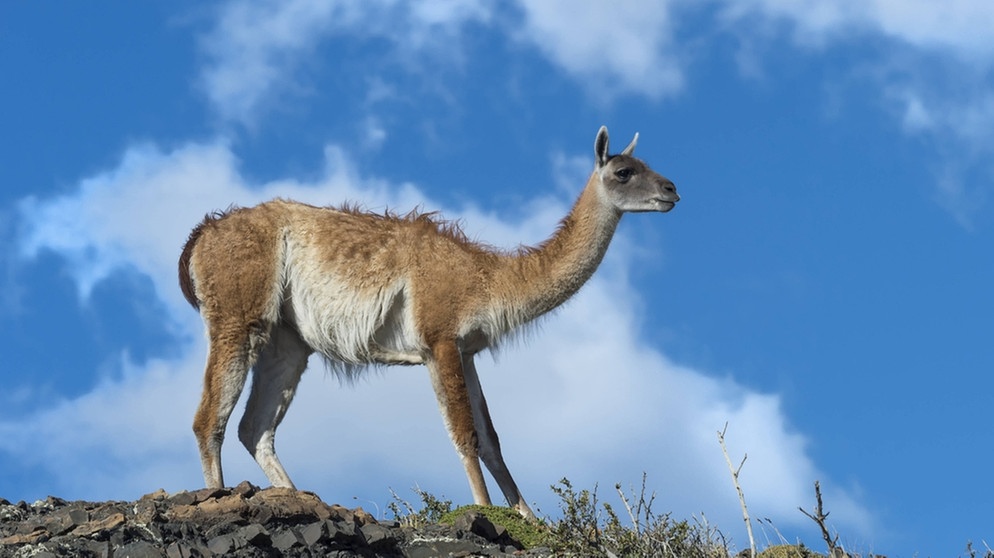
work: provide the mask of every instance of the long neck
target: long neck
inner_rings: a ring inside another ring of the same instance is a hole
[[[502,256],[493,277],[491,311],[496,313],[502,329],[509,329],[532,320],[559,306],[576,293],[592,275],[602,261],[622,214],[604,200],[598,188],[599,177],[594,173],[568,215],[562,220],[558,229],[550,238],[536,248],[523,250],[517,254]]]

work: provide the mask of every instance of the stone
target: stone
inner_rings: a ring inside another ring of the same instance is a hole
[[[96,558],[112,558],[114,554],[112,546],[109,541],[86,541],[85,545],[88,551]]]
[[[26,515],[23,509],[4,500],[3,499],[4,504],[0,504],[0,522],[14,522],[23,520]]]
[[[211,551],[207,547],[187,541],[178,541],[170,544],[165,551],[168,558],[195,558],[208,557],[212,555]]]
[[[270,534],[266,528],[257,524],[251,524],[244,527],[237,532],[238,536],[246,541],[247,543],[257,547],[271,546],[271,539]]]
[[[167,558],[192,558],[193,555],[191,551],[192,547],[184,542],[172,542],[166,549],[166,554]]]
[[[14,534],[0,539],[0,546],[30,544],[35,544],[47,541],[51,536],[47,530],[39,529],[25,534]]]
[[[308,546],[303,537],[295,528],[288,528],[271,537],[271,543],[274,548],[284,553],[291,548]]]
[[[441,540],[421,540],[410,544],[405,548],[404,556],[411,558],[435,558],[439,557],[476,556],[485,555],[479,545],[468,540],[460,539],[443,539]]]
[[[240,545],[235,535],[228,534],[212,538],[208,543],[208,549],[215,554],[225,555],[238,548],[245,545],[243,544]]]
[[[248,481],[243,481],[236,486],[232,489],[232,493],[239,495],[245,498],[250,498],[257,493],[259,489]]]
[[[193,493],[186,491],[182,491],[169,497],[168,499],[174,506],[188,506],[196,503],[196,499]]]
[[[318,521],[302,528],[300,532],[306,546],[312,546],[327,539],[328,535],[328,529],[325,521]]]
[[[253,522],[265,524],[271,522],[276,517],[271,507],[260,505],[254,505],[250,510],[250,518]]]
[[[68,502],[64,499],[52,496],[48,496],[44,502],[44,506],[52,509],[65,506]]]
[[[45,522],[45,529],[55,536],[61,535],[70,531],[76,527],[67,511],[58,511],[60,512],[55,512],[48,516]]]
[[[124,545],[118,549],[113,554],[114,558],[162,558],[167,555],[161,550],[150,543],[145,541],[138,541]]]
[[[168,495],[164,489],[160,488],[154,492],[142,496],[140,500],[146,500],[161,501],[167,499]]]
[[[68,515],[72,524],[76,526],[86,523],[90,520],[90,515],[87,510],[78,508],[73,509],[69,510]]]
[[[326,523],[328,538],[333,541],[340,544],[347,544],[360,541],[360,535],[357,531],[357,524],[352,522],[329,520]]]
[[[71,534],[75,536],[88,537],[103,531],[110,531],[121,525],[125,522],[125,516],[121,513],[115,513],[99,521],[92,521],[78,526],[72,530]]]
[[[48,524],[47,517],[43,515],[29,516],[17,526],[16,533],[19,534],[26,534],[38,531],[43,531],[48,532]]]
[[[499,534],[493,523],[479,512],[469,512],[457,518],[453,524],[455,528],[466,532],[470,532],[482,537],[489,541],[495,541],[499,539]]]
[[[360,529],[362,535],[367,545],[373,547],[392,546],[396,544],[396,539],[390,530],[384,527],[374,523],[370,523],[362,526]]]
[[[150,498],[143,498],[134,505],[135,521],[140,524],[148,524],[153,522],[159,520],[160,516],[157,506],[156,501]]]
[[[356,523],[363,525],[371,523],[376,523],[375,518],[361,507],[356,507],[352,512]]]

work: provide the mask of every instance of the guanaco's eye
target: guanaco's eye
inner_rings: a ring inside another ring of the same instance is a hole
[[[628,181],[634,173],[633,169],[627,168],[621,168],[616,171],[615,174],[616,177],[619,181],[624,182]]]

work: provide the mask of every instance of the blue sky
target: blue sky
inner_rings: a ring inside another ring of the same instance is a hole
[[[190,228],[210,210],[282,196],[324,205],[356,200],[371,209],[439,208],[474,238],[507,248],[543,240],[566,212],[592,168],[594,133],[606,123],[617,150],[639,131],[637,155],[676,183],[683,200],[671,214],[626,215],[601,269],[576,298],[518,343],[481,360],[481,375],[508,463],[527,499],[548,515],[557,511],[549,486],[564,476],[611,499],[614,483],[637,484],[645,470],[659,512],[704,516],[743,548],[748,545],[732,483],[714,433],[726,424],[733,461],[748,453],[741,480],[752,515],[768,519],[788,539],[822,547],[813,524],[796,509],[813,506],[813,481],[820,480],[833,527],[850,550],[900,556],[959,556],[968,541],[994,543],[991,413],[994,402],[994,163],[994,9],[988,2],[719,0],[613,2],[445,0],[425,2],[287,0],[281,2],[5,3],[0,9],[0,247],[0,347],[6,358],[0,398],[0,496],[12,501],[43,498],[130,499],[155,490],[196,489],[203,484],[190,425],[199,393],[205,347],[200,318],[181,298],[174,265]],[[297,484],[335,502],[378,510],[414,485],[462,503],[472,499],[422,369],[383,369],[350,387],[342,385],[314,360],[276,440],[282,459]],[[263,476],[233,435],[225,445],[226,479],[266,484]],[[758,541],[778,540],[766,523]]]

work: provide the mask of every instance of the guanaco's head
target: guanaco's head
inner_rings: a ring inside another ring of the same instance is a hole
[[[609,155],[609,139],[607,127],[601,126],[595,141],[596,172],[616,209],[621,212],[646,212],[650,211],[665,212],[670,211],[680,199],[673,182],[653,171],[643,162],[632,155],[638,139],[637,132],[628,146],[618,155]]]

